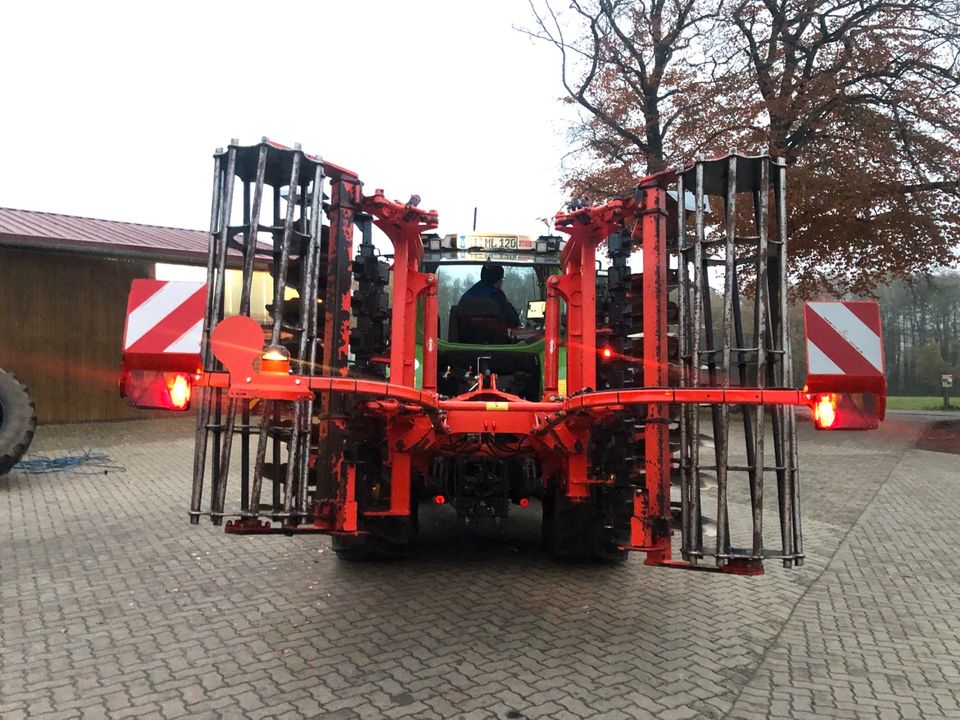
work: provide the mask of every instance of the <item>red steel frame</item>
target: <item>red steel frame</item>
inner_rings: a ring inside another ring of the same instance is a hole
[[[331,376],[314,377],[253,372],[253,364],[262,343],[262,334],[250,318],[229,318],[217,327],[211,343],[228,372],[207,374],[199,384],[229,389],[230,396],[285,400],[303,399],[314,393],[343,393],[367,397],[364,411],[387,419],[390,478],[390,508],[366,515],[409,515],[412,472],[426,472],[430,453],[442,452],[453,436],[465,434],[509,433],[523,436],[522,452],[540,456],[544,479],[558,472],[565,480],[565,495],[574,501],[588,497],[590,484],[609,483],[609,479],[588,477],[587,450],[590,428],[598,418],[608,417],[635,403],[649,406],[644,430],[646,491],[635,496],[629,549],[647,552],[647,563],[672,565],[670,531],[661,531],[670,515],[669,487],[670,461],[667,427],[669,405],[687,403],[789,405],[809,404],[808,396],[796,389],[667,388],[666,185],[676,177],[671,171],[643,179],[636,200],[627,199],[556,215],[556,228],[570,236],[561,254],[562,274],[549,277],[546,290],[543,400],[535,403],[497,390],[495,383],[454,399],[441,399],[436,388],[438,327],[437,276],[419,271],[424,250],[420,235],[437,227],[437,213],[387,200],[381,191],[361,199],[355,178],[338,177],[333,188],[328,305],[326,337],[339,337],[339,344],[329,343],[323,360]],[[633,244],[643,249],[643,389],[596,392],[596,249],[604,240],[632,223]],[[353,218],[356,211],[368,212],[394,245],[389,383],[347,377],[351,286],[335,276],[335,243],[347,244],[346,257],[350,257]],[[312,531],[339,533],[358,531],[354,470],[338,454],[333,475],[340,479],[335,507],[317,515]],[[424,297],[423,388],[415,389],[416,316],[420,297]],[[561,301],[567,306],[567,386],[565,396],[558,394]],[[331,420],[321,421],[321,437],[330,440],[345,429]]]

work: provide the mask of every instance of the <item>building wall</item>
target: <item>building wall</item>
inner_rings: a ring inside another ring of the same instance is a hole
[[[128,292],[132,279],[153,277],[153,263],[0,247],[0,367],[12,372],[28,387],[36,403],[39,423],[145,418],[145,412],[129,407],[119,396],[117,383]]]

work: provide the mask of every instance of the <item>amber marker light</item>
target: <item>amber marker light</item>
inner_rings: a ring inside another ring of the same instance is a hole
[[[261,357],[261,373],[288,374],[290,370],[290,356],[287,349],[278,345],[273,345],[266,348]]]

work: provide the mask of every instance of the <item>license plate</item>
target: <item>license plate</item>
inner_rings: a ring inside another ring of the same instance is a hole
[[[518,247],[518,237],[488,237],[484,239],[484,248],[492,250],[516,250]]]

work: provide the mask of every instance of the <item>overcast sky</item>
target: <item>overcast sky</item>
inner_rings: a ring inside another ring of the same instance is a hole
[[[557,53],[511,28],[532,23],[525,0],[285,2],[32,2],[5,2],[0,12],[4,107],[0,115],[4,151],[0,164],[0,206],[173,226],[207,229],[214,150],[234,137],[251,144],[264,135],[284,144],[301,143],[304,149],[359,172],[368,193],[381,186],[390,197],[405,200],[413,193],[422,195],[422,206],[440,211],[441,232],[469,230],[474,206],[480,207],[478,229],[539,233],[544,227],[535,219],[553,214],[564,200],[558,184],[570,111],[561,103]]]

